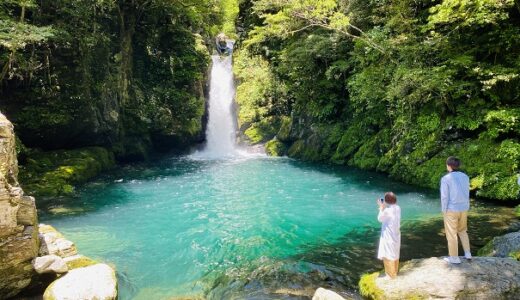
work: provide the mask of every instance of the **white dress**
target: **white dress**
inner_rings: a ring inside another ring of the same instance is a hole
[[[377,258],[381,260],[384,258],[391,260],[399,260],[401,239],[400,228],[401,211],[399,206],[396,204],[393,205],[390,205],[383,210],[379,212],[378,217],[378,221],[382,223],[381,234],[379,244],[378,254]]]

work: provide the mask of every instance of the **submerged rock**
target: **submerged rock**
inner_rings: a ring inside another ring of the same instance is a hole
[[[33,262],[33,266],[36,272],[40,274],[47,273],[67,273],[68,269],[66,262],[60,257],[56,255],[48,255],[44,256],[35,258]]]
[[[69,272],[52,283],[45,291],[42,299],[47,300],[73,299],[94,300],[108,300],[117,299],[117,284],[115,272],[112,268],[105,264],[96,264],[90,266],[74,269]]]
[[[405,262],[397,278],[393,280],[385,280],[376,273],[365,275],[361,278],[359,285],[361,294],[365,297],[372,299],[515,299],[520,289],[520,262],[508,258],[474,257],[472,261],[462,260],[461,265],[451,265],[440,258],[416,259]]]
[[[313,300],[345,300],[345,298],[334,292],[320,287],[320,288],[317,289],[312,299]]]
[[[516,257],[517,253],[520,252],[520,231],[518,232],[509,233],[502,236],[496,237],[492,240],[477,253],[481,256],[506,257]]]

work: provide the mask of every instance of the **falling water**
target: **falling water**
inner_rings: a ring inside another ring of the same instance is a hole
[[[207,142],[204,149],[194,154],[195,157],[210,158],[220,158],[233,157],[238,154],[236,147],[236,131],[232,108],[235,90],[232,69],[232,55],[226,56],[212,55],[212,64],[209,101],[209,117],[206,132]],[[232,42],[228,42],[228,47],[231,49],[233,45]]]

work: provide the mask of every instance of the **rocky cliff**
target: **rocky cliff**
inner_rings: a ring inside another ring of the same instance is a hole
[[[37,216],[34,198],[25,196],[17,181],[18,171],[17,158],[15,150],[15,138],[12,124],[0,112],[0,279],[0,298],[4,299],[15,295],[30,283],[33,270],[31,263],[32,259],[36,257],[38,253],[39,244],[37,224]]]

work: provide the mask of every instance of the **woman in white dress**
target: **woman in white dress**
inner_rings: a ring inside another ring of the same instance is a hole
[[[383,260],[386,275],[385,278],[396,278],[399,266],[399,260],[401,239],[400,228],[401,211],[400,207],[396,204],[397,198],[395,194],[391,192],[387,192],[384,196],[384,201],[378,200],[379,210],[378,221],[382,223],[381,233],[378,252],[378,259]]]

